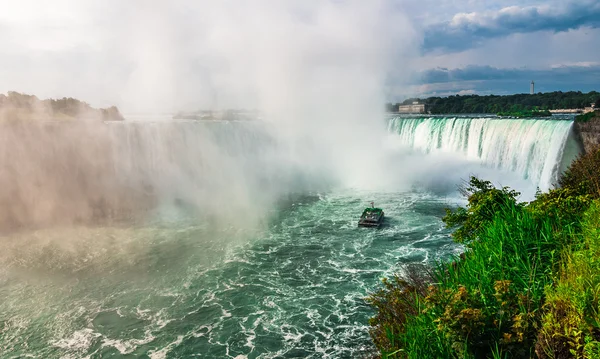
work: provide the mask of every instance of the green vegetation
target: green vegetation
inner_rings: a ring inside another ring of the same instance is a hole
[[[547,110],[542,110],[534,109],[532,110],[522,110],[516,111],[500,112],[496,114],[499,116],[513,117],[522,118],[545,117],[553,116],[551,112]]]
[[[573,243],[570,249],[565,250],[560,266],[555,276],[555,285],[547,287],[545,294],[546,298],[541,326],[536,347],[536,351],[539,358],[600,358],[600,223],[600,203],[596,201],[584,214],[582,220],[581,241]]]
[[[383,287],[366,299],[377,311],[371,322],[371,335],[383,358],[600,358],[600,177],[600,147],[574,161],[562,177],[559,188],[537,194],[535,200],[529,203],[518,203],[518,193],[508,188],[495,188],[491,183],[473,177],[463,190],[469,201],[466,207],[447,211],[444,221],[450,227],[456,227],[454,239],[465,245],[465,253],[449,263],[440,263],[428,270],[409,268],[407,274],[384,280]]]
[[[594,102],[600,102],[600,93],[595,91],[587,93],[577,92],[566,92],[558,91],[556,92],[530,94],[498,95],[491,95],[483,96],[475,95],[439,97],[431,97],[424,99],[412,98],[408,99],[401,103],[392,104],[388,103],[386,107],[391,112],[397,111],[398,105],[405,105],[410,104],[414,101],[418,101],[427,105],[432,114],[465,113],[484,113],[515,112],[530,110],[537,108],[544,110],[583,108],[589,106]]]
[[[596,111],[592,111],[594,112],[590,112],[583,114],[578,115],[575,117],[575,121],[578,122],[587,122],[599,115]]]

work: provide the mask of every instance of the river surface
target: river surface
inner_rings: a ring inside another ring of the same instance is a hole
[[[399,269],[402,263],[433,261],[459,252],[460,248],[452,242],[440,219],[449,200],[424,192],[389,193],[348,190],[291,196],[268,210],[266,228],[253,231],[227,226],[212,227],[178,213],[137,228],[81,228],[55,229],[5,238],[16,255],[4,265],[0,286],[0,357],[65,358],[190,358],[352,358],[372,351],[368,330],[368,319],[374,312],[363,299],[377,287],[381,278]],[[357,227],[356,223],[367,199],[384,208],[388,217],[383,228],[376,230]],[[76,242],[67,244],[70,237],[78,237]]]
[[[548,188],[578,152],[572,138],[572,121],[537,119],[525,121],[475,117],[414,117],[389,119],[384,156],[366,156],[382,160],[379,172],[360,171],[360,166],[343,167],[358,170],[345,178],[361,180],[363,185],[319,185],[327,166],[306,167],[320,158],[320,152],[309,162],[297,160],[315,152],[308,151],[297,157],[285,157],[279,143],[269,138],[263,126],[252,124],[172,122],[110,124],[103,156],[115,155],[108,163],[131,185],[139,187],[149,183],[163,196],[159,206],[136,225],[102,227],[86,226],[55,226],[0,235],[0,358],[362,358],[374,353],[367,324],[374,312],[363,299],[379,287],[381,279],[401,270],[407,263],[431,263],[457,255],[461,250],[442,223],[445,208],[461,203],[456,187],[473,174],[529,193],[524,199],[531,199],[536,187]],[[386,211],[386,220],[381,229],[357,228],[358,217],[371,200]],[[55,183],[61,183],[70,173],[55,172]],[[31,168],[41,159],[32,155]],[[31,180],[25,174],[16,184]],[[335,138],[323,148],[336,146]]]

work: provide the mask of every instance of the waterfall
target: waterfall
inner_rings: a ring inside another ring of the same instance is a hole
[[[184,206],[205,212],[244,216],[256,207],[270,203],[270,197],[282,191],[294,178],[295,168],[286,161],[280,144],[264,123],[254,122],[160,121],[88,122],[83,121],[76,123],[47,123],[3,124],[0,136],[0,159],[3,165],[0,174],[0,229],[60,224],[93,223],[141,217],[150,211],[170,205]]]
[[[259,121],[133,121],[101,123],[83,121],[76,123],[3,124],[0,134],[0,159],[3,165],[0,177],[0,229],[56,224],[91,223],[143,216],[156,208],[183,207],[210,214],[222,213],[223,217],[247,217],[258,208],[267,208],[274,199],[288,193],[321,190],[340,176],[355,177],[328,167],[327,148],[315,146],[301,138],[294,142],[280,136],[277,129]],[[389,119],[389,132],[404,146],[427,153],[444,152],[487,166],[517,173],[543,190],[553,187],[566,167],[581,150],[572,135],[572,121],[531,119],[525,120],[456,117],[448,118],[398,118]]]
[[[543,190],[552,188],[565,168],[579,153],[580,149],[572,134],[573,121],[546,119],[512,119],[461,117],[440,117],[414,118],[396,117],[389,120],[388,131],[404,145],[410,148],[428,153],[442,152],[459,154],[469,160],[478,162],[486,166],[516,172]]]
[[[107,125],[113,161],[116,165],[117,176],[121,178],[143,178],[172,177],[176,176],[197,184],[221,177],[227,177],[223,172],[230,171],[229,176],[242,176],[245,170],[260,168],[263,174],[268,163],[276,153],[274,140],[262,123],[202,122],[198,121],[146,122],[114,122]]]

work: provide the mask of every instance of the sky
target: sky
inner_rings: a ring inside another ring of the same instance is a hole
[[[420,45],[420,53],[413,68],[419,74],[411,82],[411,92],[422,95],[479,94],[497,94],[528,93],[531,80],[535,81],[535,89],[539,92],[562,91],[583,91],[600,90],[600,2],[595,0],[580,0],[519,1],[509,0],[483,1],[470,0],[462,1],[440,1],[424,0],[411,4],[423,39]]]
[[[327,72],[342,71],[349,75],[348,85],[364,85],[366,75],[374,77],[374,86],[380,83],[385,101],[398,101],[408,97],[444,96],[458,94],[498,94],[527,93],[532,79],[536,84],[536,92],[600,90],[600,1],[594,0],[487,0],[380,0],[367,2],[354,0],[269,0],[175,1],[59,0],[51,2],[31,0],[14,1],[0,0],[0,92],[15,91],[30,93],[42,97],[77,97],[95,106],[119,105],[130,111],[174,111],[181,109],[224,107],[257,107],[267,98],[280,100],[289,84],[305,83]],[[361,72],[360,81],[351,81],[354,71]],[[301,91],[293,91],[288,93],[297,97]]]

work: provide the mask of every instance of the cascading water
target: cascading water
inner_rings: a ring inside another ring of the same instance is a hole
[[[289,146],[278,138],[274,127],[260,121],[177,121],[133,122],[115,122],[108,124],[110,145],[117,178],[127,181],[130,187],[148,184],[160,194],[164,203],[174,199],[179,202],[183,201],[196,207],[207,209],[213,214],[223,211],[228,212],[222,214],[230,217],[239,209],[238,216],[250,216],[255,207],[268,206],[276,197],[291,191],[304,192],[315,187],[320,188],[326,181],[301,163],[289,161]],[[311,181],[304,181],[307,176]]]
[[[447,193],[393,186],[396,181],[407,177],[403,161],[414,160],[412,153],[386,156],[381,174],[369,176],[382,187],[317,186],[326,183],[322,163],[312,164],[311,148],[292,148],[263,122],[133,121],[103,124],[89,128],[64,127],[6,130],[1,132],[0,154],[5,171],[0,172],[0,199],[5,211],[24,224],[46,225],[71,214],[82,217],[91,203],[106,197],[110,208],[129,201],[162,209],[148,220],[120,225],[58,221],[63,225],[0,235],[0,357],[67,358],[149,357],[153,359],[198,357],[244,359],[368,357],[374,349],[370,341],[368,322],[373,312],[363,299],[376,288],[381,278],[401,269],[405,263],[429,263],[459,254],[461,250],[441,221],[445,207],[453,205]],[[455,154],[485,165],[514,171],[537,182],[550,184],[578,148],[570,145],[570,121],[505,120],[474,118],[396,118],[389,121],[389,129],[396,141],[417,151]],[[357,227],[357,219],[370,200],[386,210],[387,223],[378,231]],[[456,186],[446,173],[436,168],[422,177],[437,177]],[[435,155],[417,155],[416,167]],[[367,151],[364,159],[379,164],[373,151]],[[504,172],[491,170],[500,178]]]
[[[314,177],[301,164],[287,160],[288,148],[271,131],[270,127],[259,121],[164,121],[146,121],[58,123],[3,124],[0,138],[0,159],[3,167],[0,176],[0,230],[12,230],[21,227],[43,227],[56,224],[95,223],[99,221],[143,216],[148,211],[166,204],[186,203],[198,209],[206,209],[212,213],[227,212],[228,217],[237,212],[240,216],[255,212],[254,207],[272,202],[273,198],[293,187],[301,191],[316,182],[300,181],[304,177]]]
[[[470,117],[426,117],[410,118],[396,117],[389,120],[388,128],[389,132],[395,134],[401,143],[414,149],[430,153],[438,151],[458,154],[472,161],[476,161],[491,167],[517,172],[542,190],[550,189],[557,181],[564,167],[576,157],[580,150],[572,135],[572,121],[539,119],[509,119]]]
[[[260,184],[284,179],[279,177],[285,170],[278,154],[278,145],[262,123],[201,122],[197,121],[160,121],[152,122],[108,123],[109,145],[112,151],[112,161],[115,165],[115,178],[126,181],[132,186],[138,186],[143,183],[149,185],[165,199],[169,197],[183,199],[188,202],[218,202],[221,207],[235,201],[241,202],[244,194],[248,194]]]

